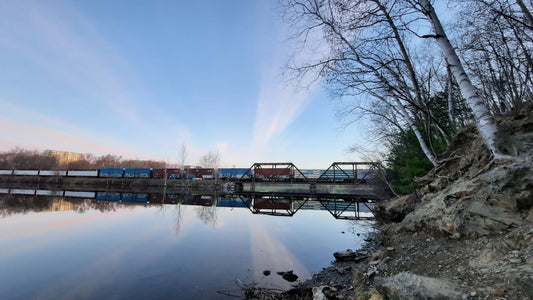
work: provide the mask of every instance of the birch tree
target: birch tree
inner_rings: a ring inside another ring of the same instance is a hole
[[[418,132],[417,137],[422,148],[428,159],[436,166],[437,160],[427,145],[418,127],[421,123],[415,121],[419,118],[433,118],[424,103],[427,94],[420,82],[405,41],[406,24],[416,21],[412,11],[410,11],[392,1],[378,0],[339,1],[301,0],[287,0],[285,7],[285,16],[297,31],[297,37],[301,38],[303,47],[313,48],[312,37],[320,36],[320,42],[326,41],[328,48],[321,56],[313,56],[310,60],[302,62],[297,59],[287,68],[299,78],[306,78],[310,73],[324,81],[332,93],[338,96],[353,96],[360,101],[359,106],[368,111],[373,111],[371,106],[365,105],[363,98],[369,98],[386,103],[399,115],[405,125]],[[379,117],[380,111],[374,111]],[[434,119],[434,125],[439,123]]]
[[[496,160],[504,157],[497,148],[497,135],[498,129],[495,121],[488,108],[481,97],[479,96],[475,87],[472,83],[461,62],[455,50],[447,36],[439,18],[429,0],[412,1],[413,6],[425,15],[432,26],[434,34],[426,37],[433,37],[437,42],[448,64],[456,82],[457,82],[465,98],[468,105],[472,111],[475,118],[476,126],[486,145],[493,155]]]

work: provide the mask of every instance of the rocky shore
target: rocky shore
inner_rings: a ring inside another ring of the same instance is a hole
[[[369,236],[366,244],[361,250],[346,254],[347,259],[339,259],[309,280],[299,284],[292,290],[263,298],[270,299],[533,299],[533,106],[530,105],[508,117],[499,120],[500,131],[506,140],[504,147],[509,157],[502,160],[494,160],[473,128],[468,128],[458,133],[449,151],[441,157],[439,165],[423,178],[418,178],[419,186],[416,193],[381,203],[375,212],[378,222],[377,231]]]

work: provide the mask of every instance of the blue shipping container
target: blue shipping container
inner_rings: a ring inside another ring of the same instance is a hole
[[[100,170],[99,177],[123,177],[124,173],[124,169],[120,168],[103,168],[101,169]]]
[[[124,169],[124,177],[143,178],[150,178],[152,173],[152,169],[146,168],[128,168]]]
[[[248,172],[249,169],[243,168],[219,168],[218,171],[218,178],[238,179],[242,178],[245,174],[247,175],[243,178],[251,178],[252,172],[251,170]]]

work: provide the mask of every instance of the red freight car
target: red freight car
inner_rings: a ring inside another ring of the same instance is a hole
[[[291,208],[291,201],[286,199],[280,199],[260,198],[256,198],[255,200],[254,198],[253,208],[256,209],[273,209],[290,210]]]
[[[190,178],[194,179],[195,178],[210,179],[214,178],[214,173],[215,175],[214,169],[210,168],[187,168],[189,169],[185,169],[186,177],[186,178]]]
[[[182,178],[181,174],[181,170],[178,168],[168,168],[166,169],[153,169],[152,175],[153,173],[153,178],[165,178],[165,174],[166,174],[166,178],[176,179],[178,178]]]
[[[187,195],[189,196],[186,196],[182,203],[185,205],[206,206],[214,206],[215,202],[214,203],[214,198],[211,196],[191,195]]]
[[[267,180],[287,180],[292,179],[292,174],[290,169],[288,168],[256,168],[254,171],[254,176],[256,179]]]

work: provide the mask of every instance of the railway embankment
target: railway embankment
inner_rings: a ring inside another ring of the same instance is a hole
[[[510,158],[494,161],[474,128],[467,128],[457,134],[449,151],[441,157],[438,166],[424,177],[418,179],[419,186],[415,194],[389,200],[380,204],[376,212],[378,233],[368,239],[369,244],[346,261],[334,262],[331,266],[291,291],[279,296],[280,299],[299,299],[306,296],[315,299],[533,299],[533,105],[499,120],[500,130],[506,141],[504,146]]]

